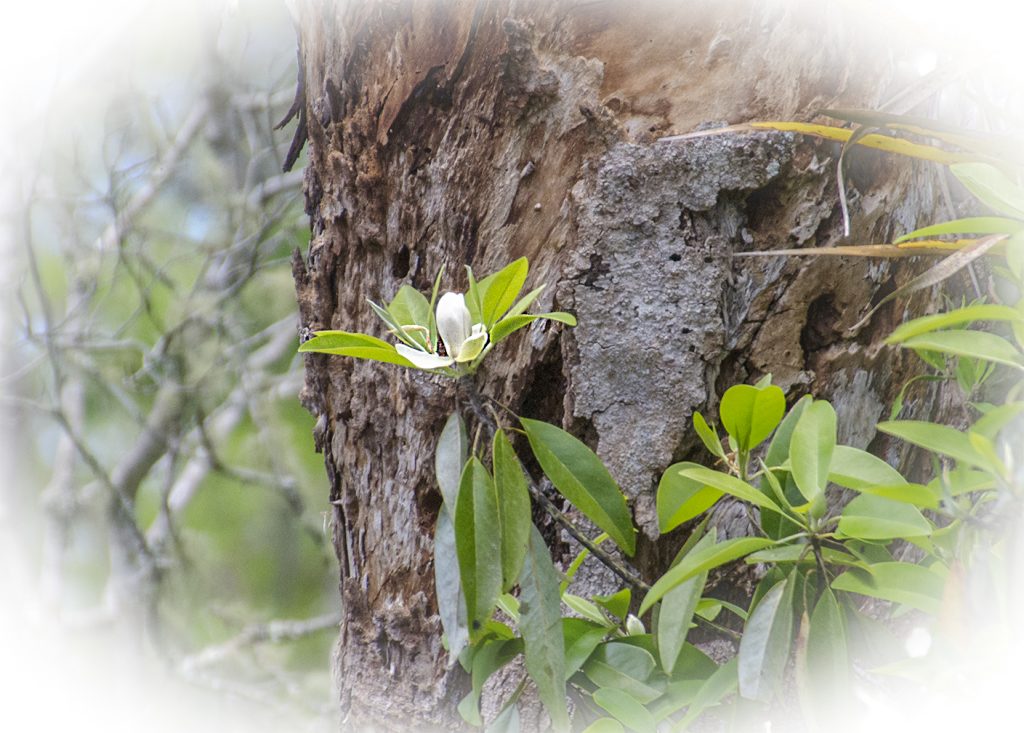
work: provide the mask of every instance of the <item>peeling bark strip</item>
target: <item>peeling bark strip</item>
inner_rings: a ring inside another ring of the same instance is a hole
[[[513,2],[418,0],[297,3],[310,160],[304,184],[313,233],[307,255],[296,254],[294,271],[303,328],[381,332],[365,301],[389,299],[404,282],[426,291],[442,263],[448,288],[464,289],[463,263],[485,275],[520,255],[530,257],[533,284],[548,283],[539,309],[574,309],[581,323],[572,333],[544,324],[511,338],[489,357],[479,387],[529,417],[562,423],[593,445],[630,497],[643,534],[638,568],[650,579],[674,554],[673,537],[655,541],[652,489],[669,462],[701,455],[689,427],[693,409],[712,410],[721,388],[771,372],[792,397],[808,390],[832,400],[854,433],[840,438],[866,445],[882,407],[901,384],[907,367],[878,343],[898,314],[886,306],[868,329],[850,338],[843,333],[881,286],[891,289],[910,276],[885,264],[843,261],[731,260],[731,251],[834,243],[839,237],[830,145],[766,134],[714,137],[683,146],[654,144],[655,138],[713,121],[806,117],[819,106],[875,106],[891,92],[887,57],[854,38],[856,26],[816,4],[794,10],[791,3]],[[311,354],[302,399],[318,418],[315,439],[325,456],[344,617],[336,664],[346,725],[358,730],[459,729],[455,704],[467,687],[460,669],[447,669],[432,585],[432,535],[440,500],[432,472],[433,443],[454,403],[454,386],[436,377],[380,365]],[[861,156],[853,205],[855,237],[872,242],[913,226],[935,197],[928,183],[909,189],[910,171],[878,157]],[[576,593],[609,591],[615,582],[587,563],[578,577]],[[726,535],[743,533],[745,519],[725,509],[718,521]],[[722,581],[724,595],[745,593],[742,578]],[[540,713],[525,711],[524,727],[541,726]]]

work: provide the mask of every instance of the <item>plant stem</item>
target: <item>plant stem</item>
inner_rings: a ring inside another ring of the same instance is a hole
[[[528,489],[531,495],[557,524],[566,530],[571,536],[591,553],[594,557],[625,582],[636,589],[645,593],[651,588],[624,564],[589,539],[583,530],[561,511],[527,473]],[[468,399],[468,406],[481,427],[486,427],[493,435],[499,428],[495,420],[487,411],[483,402],[483,398],[471,376],[458,381],[458,385],[462,387]],[[491,401],[511,413],[509,408],[493,399]]]

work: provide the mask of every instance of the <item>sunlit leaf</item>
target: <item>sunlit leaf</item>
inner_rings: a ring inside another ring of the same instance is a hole
[[[545,319],[559,322],[573,327],[577,325],[575,317],[570,314],[562,312],[549,312],[540,314],[514,315],[507,315],[496,323],[490,331],[490,338],[492,343],[498,343],[516,331],[539,319]]]
[[[829,467],[828,480],[843,487],[859,490],[874,485],[894,485],[907,483],[900,473],[883,460],[865,451],[848,446],[838,445],[834,447]]]
[[[1020,219],[1024,219],[1024,190],[997,168],[985,163],[962,163],[950,166],[950,170],[964,186],[984,204],[1001,213]]]
[[[696,431],[704,444],[710,452],[718,458],[724,460],[726,456],[721,442],[716,432],[708,424],[703,416],[700,412],[694,412],[693,417],[693,423]]]
[[[735,385],[727,390],[723,396],[720,405],[720,414],[723,426],[736,440],[740,450],[745,453],[755,447],[768,437],[782,419],[785,412],[785,396],[781,388],[772,385],[762,388],[746,385]]]
[[[897,327],[886,339],[886,343],[899,344],[910,338],[941,329],[968,324],[977,321],[1007,321],[1024,323],[1024,313],[1010,307],[996,304],[978,304],[955,309],[942,313],[920,317],[906,322]]]
[[[524,256],[511,263],[501,270],[485,278],[479,284],[482,300],[482,312],[483,322],[488,329],[503,315],[512,307],[527,277],[529,268],[528,261]]]
[[[902,439],[913,444],[949,457],[975,467],[985,468],[986,464],[985,460],[970,443],[965,434],[951,427],[924,421],[908,421],[891,421],[879,423],[877,427],[882,432]]]
[[[1014,367],[1018,369],[1024,369],[1024,356],[1007,340],[994,334],[982,331],[964,330],[946,330],[927,333],[905,339],[901,345],[905,348],[934,351],[949,355],[981,359],[987,361]]]
[[[914,230],[894,240],[893,244],[899,244],[914,239],[944,235],[961,234],[1012,234],[1024,229],[1024,222],[1013,219],[1001,217],[968,217],[931,225]]]
[[[690,466],[679,471],[680,475],[731,495],[735,497],[764,508],[768,508],[781,513],[781,509],[769,496],[747,483],[733,476],[701,466]]]
[[[683,523],[698,516],[714,505],[723,494],[721,490],[708,486],[702,482],[683,476],[680,471],[687,468],[704,468],[698,464],[690,462],[683,462],[671,465],[661,477],[656,496],[656,505],[660,532],[665,534]]]

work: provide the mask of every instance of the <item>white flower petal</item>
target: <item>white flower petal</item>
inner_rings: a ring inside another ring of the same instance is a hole
[[[473,335],[461,344],[457,355],[455,361],[459,363],[463,363],[472,361],[478,356],[485,346],[487,342],[487,333],[482,330],[482,324],[480,332],[474,325],[473,331]]]
[[[412,363],[415,367],[426,370],[447,367],[452,365],[455,360],[449,357],[443,357],[436,354],[429,353],[412,348],[404,344],[398,344],[394,347],[398,353]]]
[[[471,336],[471,319],[463,294],[447,292],[439,300],[436,310],[436,318],[438,333],[445,345],[447,352],[453,359],[458,358],[461,345]]]

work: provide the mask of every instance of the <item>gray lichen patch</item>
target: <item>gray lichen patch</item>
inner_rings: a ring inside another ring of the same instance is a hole
[[[726,135],[689,141],[686,145],[661,144],[650,146],[623,144],[613,147],[573,190],[572,202],[578,245],[566,273],[563,295],[575,310],[580,324],[572,335],[571,388],[567,398],[567,416],[592,422],[598,435],[597,451],[634,503],[637,522],[651,537],[657,536],[653,488],[661,471],[669,464],[687,430],[693,410],[708,401],[711,383],[724,353],[726,337],[722,306],[730,271],[729,255],[739,243],[744,220],[743,194],[762,187],[778,175],[790,156],[790,143],[784,135]]]

